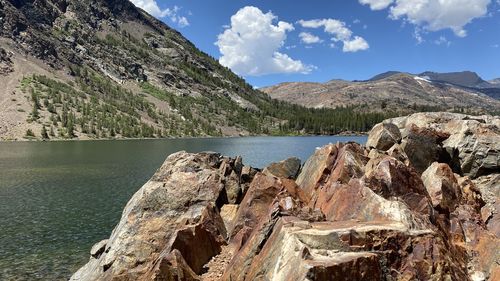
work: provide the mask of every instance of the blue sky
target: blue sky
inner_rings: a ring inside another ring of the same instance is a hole
[[[396,70],[417,73],[429,70],[441,72],[468,70],[475,71],[486,80],[500,77],[500,0],[317,0],[313,1],[269,0],[264,1],[218,0],[133,0],[134,3],[179,31],[203,51],[216,58],[242,76],[251,84],[258,87],[289,81],[315,81],[322,82],[337,78],[351,80],[363,80],[385,71]]]

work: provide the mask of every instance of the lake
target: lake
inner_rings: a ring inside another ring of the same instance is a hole
[[[88,261],[91,245],[108,237],[121,215],[122,209],[130,198],[154,173],[169,154],[183,149],[189,152],[214,151],[230,156],[241,155],[245,164],[261,168],[272,162],[279,161],[295,155],[304,161],[314,152],[315,148],[329,143],[353,141],[365,144],[366,137],[349,137],[331,136],[329,137],[263,137],[194,139],[103,141],[33,142],[0,142],[0,280],[67,280],[72,273]]]

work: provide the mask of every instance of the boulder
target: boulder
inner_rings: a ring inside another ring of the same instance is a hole
[[[223,280],[382,280],[387,277],[396,280],[443,280],[449,278],[453,280],[467,280],[466,269],[458,266],[459,260],[452,256],[441,239],[434,237],[433,232],[429,230],[411,231],[401,224],[394,222],[365,222],[349,221],[327,222],[313,222],[303,221],[294,217],[283,217],[275,223],[272,232],[264,243],[262,248],[245,269],[246,274],[241,274],[241,268],[233,266],[230,270],[233,275],[225,275]],[[397,255],[402,251],[406,251],[406,255]]]
[[[365,180],[369,188],[382,197],[390,200],[396,198],[404,202],[414,211],[431,217],[433,212],[430,202],[430,197],[420,177],[413,168],[406,165],[400,161],[390,156],[384,156],[372,159],[367,164],[365,170]]]
[[[348,184],[332,183],[319,191],[318,199],[314,207],[320,209],[328,221],[342,221],[353,220],[361,222],[379,221],[386,222],[397,222],[409,229],[427,229],[429,224],[428,217],[413,213],[409,207],[401,200],[394,199],[390,200],[386,199],[379,195],[369,188],[363,180],[353,179]]]
[[[452,170],[447,164],[435,162],[422,174],[423,182],[430,196],[434,208],[449,213],[454,211],[460,203],[462,196],[461,190],[458,184],[458,182]]]
[[[379,150],[387,150],[393,146],[394,144],[398,144],[401,140],[401,133],[398,127],[391,123],[384,123],[386,122],[375,125],[369,133],[367,142],[366,146],[370,148],[375,148]]]
[[[125,208],[120,221],[113,231],[108,241],[97,244],[89,262],[72,276],[70,280],[152,280],[153,276],[173,276],[181,272],[185,275],[200,274],[203,265],[213,256],[220,252],[221,246],[225,245],[226,232],[223,221],[219,213],[219,207],[227,202],[225,183],[225,174],[222,167],[235,162],[216,153],[191,154],[184,152],[179,152],[168,157],[164,164],[144,186],[136,192]],[[102,250],[105,243],[105,251]]]
[[[272,163],[263,170],[264,174],[281,178],[291,179],[295,179],[297,176],[301,166],[301,160],[295,157],[292,157],[277,163]]]
[[[332,166],[336,159],[339,149],[337,145],[330,144],[316,150],[314,154],[306,161],[296,181],[297,185],[306,193],[310,195],[314,193],[320,187],[325,184],[326,179],[329,175],[331,170],[332,170]]]
[[[233,228],[234,222],[236,218],[239,205],[233,204],[225,204],[221,209],[220,214],[223,220],[225,227],[226,230],[228,234],[232,232]]]
[[[291,180],[269,176],[262,173],[258,173],[252,182],[249,189],[240,205],[234,221],[233,229],[230,237],[239,236],[241,240],[240,245],[244,244],[248,233],[252,231],[257,224],[261,221],[263,217],[267,215],[278,194],[287,190],[287,188],[291,190],[296,190],[296,184]]]
[[[365,156],[364,149],[358,144],[353,143],[339,144],[334,145],[330,144],[318,150],[308,159],[303,168],[296,181],[301,188],[314,201],[317,194],[316,191],[322,189],[322,187],[328,183],[340,182],[345,183],[349,182],[351,178],[359,178],[363,176],[364,172],[364,166],[369,158]]]
[[[407,156],[411,164],[416,170],[420,174],[428,168],[433,162],[437,161],[442,157],[443,151],[441,144],[449,135],[445,133],[428,128],[420,128],[413,124],[406,129],[405,135],[401,143],[401,148]]]
[[[402,131],[403,141],[408,132],[408,128],[414,127],[427,129],[449,137],[442,139],[442,147],[446,152],[447,155],[445,160],[456,173],[474,178],[492,173],[500,173],[500,116],[475,116],[444,112],[436,112],[434,113],[418,113],[408,116],[395,118],[385,121],[395,124]],[[424,153],[429,155],[421,155],[421,158],[435,158],[436,146],[432,146],[428,147],[432,153]],[[417,152],[407,153],[411,160],[413,158],[409,155]]]

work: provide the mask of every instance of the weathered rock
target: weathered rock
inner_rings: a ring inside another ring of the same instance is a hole
[[[98,259],[105,250],[108,242],[108,239],[105,239],[95,244],[91,249],[90,254],[92,258]]]
[[[199,275],[203,265],[221,250],[221,246],[225,244],[226,231],[217,207],[227,203],[224,175],[221,171],[221,167],[233,161],[214,153],[190,154],[182,152],[169,156],[163,165],[147,183],[134,195],[125,208],[121,219],[106,244],[105,250],[98,258],[92,257],[88,263],[72,276],[71,280],[151,280],[152,276],[180,276],[180,272],[186,276],[191,276],[190,270]],[[101,251],[102,244],[99,250],[92,251],[96,253]]]
[[[391,123],[379,123],[373,127],[369,134],[366,146],[370,148],[375,148],[381,150],[387,150],[393,146],[394,144],[398,144],[401,140],[401,134],[399,128],[395,125]]]
[[[155,280],[178,281],[199,281],[200,279],[197,274],[193,271],[184,259],[180,251],[175,249],[169,253],[165,256],[161,258],[157,265],[147,278],[144,278],[144,280]],[[121,277],[115,278],[120,279]]]
[[[488,230],[495,234],[497,238],[500,238],[500,174],[491,174],[491,175],[479,177],[473,181],[475,185],[480,192],[483,199],[485,203],[481,210],[481,215],[483,220],[486,224]]]
[[[377,221],[390,222],[397,222],[409,229],[423,229],[428,228],[429,222],[426,216],[415,215],[402,200],[388,200],[377,194],[365,185],[365,181],[354,179],[347,184],[333,183],[319,191],[318,199],[314,207],[321,209],[328,221],[342,221],[353,220],[363,222]]]
[[[359,178],[363,176],[364,172],[364,166],[369,158],[365,156],[363,148],[359,145],[354,143],[348,143],[346,144],[330,144],[316,151],[307,161],[298,177],[296,182],[313,201],[315,200],[316,191],[322,189],[322,187],[328,183],[340,182],[345,183],[349,182],[351,178]]]
[[[5,50],[6,49],[0,48],[0,75],[4,75],[9,73],[13,71],[13,63],[11,58],[12,56],[13,55]]]
[[[281,178],[291,179],[295,179],[297,176],[301,166],[301,160],[295,157],[292,157],[277,163],[272,163],[263,170],[264,174]]]
[[[437,256],[449,253],[442,240],[434,238],[431,230],[413,231],[406,229],[404,225],[398,223],[378,222],[365,223],[354,221],[325,222],[311,223],[292,217],[284,217],[276,222],[273,230],[260,251],[253,259],[247,270],[244,278],[236,273],[241,273],[241,268],[230,269],[233,275],[227,276],[222,280],[383,280],[388,277],[398,280],[410,280],[419,278],[423,280],[442,280],[449,277],[455,280],[466,279],[466,269],[458,266],[459,260],[451,256],[437,260]],[[406,251],[406,255],[398,255],[402,250]]]
[[[435,113],[419,113],[408,116],[391,119],[387,121],[397,125],[403,133],[403,140],[405,137],[405,128],[410,128],[414,126],[431,130],[440,134],[446,134],[450,136],[443,141],[442,146],[447,152],[450,166],[453,170],[461,175],[466,175],[474,178],[487,174],[500,172],[500,117],[496,116],[473,116],[460,114],[441,112]],[[431,151],[425,153],[426,157],[421,156],[420,158],[436,158],[436,147],[432,145],[427,148]],[[406,152],[411,159],[411,153]]]
[[[252,231],[262,218],[267,215],[271,206],[280,192],[287,190],[287,184],[291,189],[297,185],[291,180],[278,178],[258,173],[251,184],[249,189],[240,205],[234,222],[234,226],[230,237],[233,237],[238,234],[241,238],[241,244],[244,244],[248,233]]]
[[[220,214],[223,220],[227,233],[229,234],[233,231],[234,222],[236,218],[239,206],[240,205],[234,204],[225,204],[221,209]]]
[[[410,161],[408,157],[401,146],[402,145],[396,144],[394,144],[388,151],[387,149],[387,154],[392,157],[402,162],[406,165],[410,165]]]
[[[454,211],[457,207],[461,200],[462,196],[460,188],[452,170],[447,164],[435,162],[422,174],[422,179],[431,199],[433,206],[438,209],[449,213]]]
[[[401,147],[404,152],[407,156],[412,166],[416,169],[418,173],[421,173],[427,169],[433,162],[438,161],[443,153],[443,150],[441,146],[442,142],[449,136],[447,134],[428,128],[420,128],[413,124],[406,129],[406,134],[402,140]]]
[[[413,210],[421,214],[432,216],[433,212],[428,193],[421,179],[413,168],[407,166],[396,159],[388,156],[371,159],[367,164],[365,170],[365,180],[369,188],[382,197],[388,199],[398,198],[409,206]]]
[[[329,176],[332,166],[336,159],[338,152],[338,146],[330,144],[316,150],[314,154],[306,161],[296,181],[297,185],[301,187],[304,192],[308,194],[312,194],[319,188],[326,183],[326,180]]]
[[[241,157],[237,157],[236,159],[232,160],[232,159],[228,162],[224,162],[221,166],[221,170],[224,176],[224,178],[228,200],[231,204],[239,203],[243,197],[244,193],[243,192],[241,176],[243,166]],[[247,180],[251,180],[251,178]]]

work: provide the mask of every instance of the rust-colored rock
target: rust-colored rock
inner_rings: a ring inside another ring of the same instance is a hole
[[[88,263],[72,276],[71,280],[151,280],[153,275],[172,276],[191,271],[184,268],[185,264],[196,274],[201,273],[201,267],[213,256],[220,252],[221,246],[225,244],[226,231],[218,208],[227,202],[225,183],[225,175],[221,167],[234,161],[214,153],[192,154],[181,152],[169,156],[163,165],[147,183],[134,195],[125,208],[121,219],[102,250],[103,246],[96,250]],[[165,268],[172,268],[172,272],[165,272]],[[179,252],[170,254],[174,249]],[[180,264],[183,268],[174,268]],[[183,256],[180,260],[178,253]]]
[[[239,205],[233,204],[227,204],[223,205],[220,212],[220,216],[222,217],[227,233],[229,234],[232,232],[234,224],[236,218]]]
[[[351,178],[359,178],[363,176],[364,172],[364,166],[369,159],[365,155],[364,150],[360,145],[353,143],[331,145],[330,144],[316,151],[308,160],[305,164],[296,182],[314,202],[317,196],[317,190],[321,190],[325,185],[337,182],[344,183],[348,183]]]
[[[399,128],[395,125],[391,123],[379,123],[373,127],[369,134],[369,136],[367,141],[366,146],[370,148],[375,148],[381,150],[387,150],[393,146],[401,141],[401,134]]]
[[[481,196],[485,203],[481,210],[482,219],[486,224],[488,230],[495,234],[497,238],[500,238],[500,174],[491,174],[491,175],[480,177],[474,180],[474,184],[480,192]]]
[[[431,197],[432,203],[434,207],[447,212],[453,212],[460,202],[462,198],[462,193],[457,180],[452,170],[447,164],[434,162],[422,175],[422,179],[427,190]]]
[[[408,158],[411,164],[420,174],[426,170],[433,162],[438,161],[443,153],[442,142],[450,135],[430,128],[420,128],[413,124],[406,128],[406,134],[403,138],[401,145],[401,147]]]
[[[413,168],[408,166],[394,158],[387,156],[372,159],[367,163],[365,175],[369,188],[386,199],[394,198],[398,198],[407,204],[413,210],[425,215],[432,216],[432,208],[430,204],[430,198],[426,189],[421,179]]]
[[[263,171],[264,174],[281,178],[291,179],[295,179],[299,172],[301,165],[301,160],[295,157],[292,157],[277,163],[272,163],[266,167]]]

